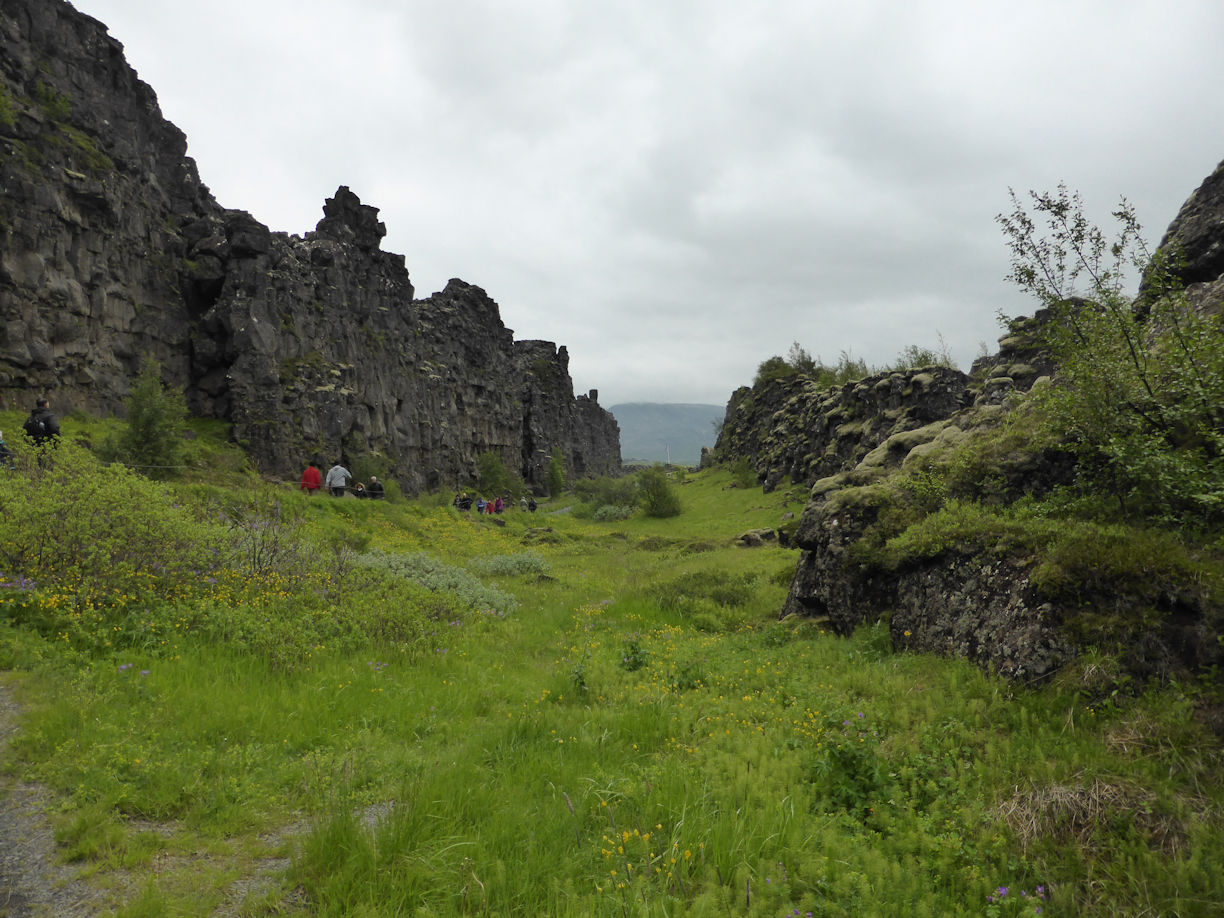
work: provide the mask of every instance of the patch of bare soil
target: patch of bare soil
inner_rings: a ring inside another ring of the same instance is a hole
[[[85,918],[99,914],[105,909],[98,894],[79,880],[79,868],[60,864],[56,858],[53,831],[45,809],[50,801],[46,790],[0,774],[0,918]],[[9,688],[0,683],[0,761],[4,760],[10,739],[17,729],[17,706]]]
[[[109,893],[84,882],[80,866],[62,864],[57,856],[52,825],[47,812],[54,800],[46,788],[5,775],[0,769],[0,918],[88,918],[111,913],[128,894],[140,889],[150,876],[163,876],[182,871],[199,871],[206,866],[221,868],[221,874],[239,875],[219,891],[221,900],[212,911],[213,918],[236,918],[252,906],[285,915],[309,915],[311,907],[302,889],[285,889],[282,878],[292,862],[284,853],[309,827],[302,819],[258,838],[267,855],[245,853],[197,855],[162,853],[145,871],[112,870],[107,874]],[[6,761],[9,745],[18,728],[19,708],[12,689],[0,680],[0,766]],[[371,832],[393,810],[393,804],[387,803],[366,808],[359,816]],[[134,831],[153,832],[169,839],[179,830],[174,824],[135,820],[128,825]]]

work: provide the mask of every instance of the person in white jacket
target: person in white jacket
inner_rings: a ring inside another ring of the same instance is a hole
[[[326,475],[325,484],[328,488],[333,496],[337,497],[341,497],[345,496],[348,481],[352,478],[351,474],[338,460],[329,470]]]

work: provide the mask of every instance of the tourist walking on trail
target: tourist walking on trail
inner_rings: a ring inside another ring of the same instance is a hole
[[[385,494],[384,487],[381,481],[375,476],[371,476],[369,484],[366,489],[367,498],[378,500],[384,498]]]
[[[329,470],[326,477],[326,484],[333,496],[338,497],[344,497],[346,490],[348,481],[352,479],[351,473],[338,461]]]
[[[315,462],[312,459],[303,473],[300,484],[300,489],[304,491],[310,496],[322,488],[322,476]]]

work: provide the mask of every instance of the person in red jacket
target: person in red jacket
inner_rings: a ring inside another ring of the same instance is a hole
[[[304,491],[311,496],[322,487],[322,479],[320,471],[312,460],[308,465],[301,478],[300,489]]]

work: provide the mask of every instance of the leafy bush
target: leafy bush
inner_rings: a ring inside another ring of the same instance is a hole
[[[639,501],[648,516],[659,518],[675,517],[681,513],[681,504],[678,496],[668,481],[666,474],[660,468],[652,467],[644,470],[638,474]]]
[[[885,802],[894,783],[887,765],[876,752],[879,743],[876,731],[868,729],[861,712],[845,718],[839,726],[832,722],[827,727],[829,737],[809,764],[808,777],[817,793],[816,801],[860,817],[866,817],[877,803]]]
[[[286,508],[269,487],[257,487],[251,491],[234,494],[217,509],[217,516],[228,529],[235,566],[257,576],[279,570],[300,570],[309,567],[305,562],[304,554],[306,549],[298,530],[301,515]]]
[[[603,476],[598,478],[580,479],[574,483],[574,493],[585,502],[597,505],[622,505],[636,503],[637,486],[634,478],[628,476],[622,477]]]
[[[1224,347],[1224,318],[1200,314],[1189,304],[1177,272],[1177,251],[1171,247],[1149,256],[1133,208],[1123,199],[1114,215],[1119,227],[1113,240],[1086,220],[1081,199],[1060,185],[1056,193],[1031,193],[1032,216],[1013,193],[1013,212],[998,216],[1012,250],[1011,280],[1034,295],[1051,312],[1043,338],[1057,359],[1059,371],[1055,383],[1034,397],[1049,425],[1077,449],[1082,477],[1094,488],[1114,494],[1124,509],[1176,524],[1218,525],[1224,518]],[[1145,291],[1138,310],[1122,289],[1128,273],[1143,270]],[[1039,229],[1033,218],[1045,220],[1045,229]]]
[[[642,645],[641,637],[638,633],[624,639],[622,646],[622,652],[619,666],[627,672],[636,672],[647,665],[649,658],[649,653]]]
[[[753,386],[756,387],[773,380],[794,376],[798,371],[780,356],[776,355],[765,360],[759,365],[753,381]]]
[[[53,461],[42,467],[31,464],[0,479],[0,516],[6,535],[0,543],[0,560],[5,574],[22,576],[37,582],[84,590],[89,596],[130,596],[154,591],[171,592],[197,582],[216,567],[226,545],[221,527],[204,519],[201,508],[180,503],[171,491],[121,466],[104,466],[85,449],[64,439],[55,452]]]
[[[758,484],[757,475],[750,460],[746,457],[740,457],[731,466],[731,472],[736,486],[743,488],[751,488]]]

